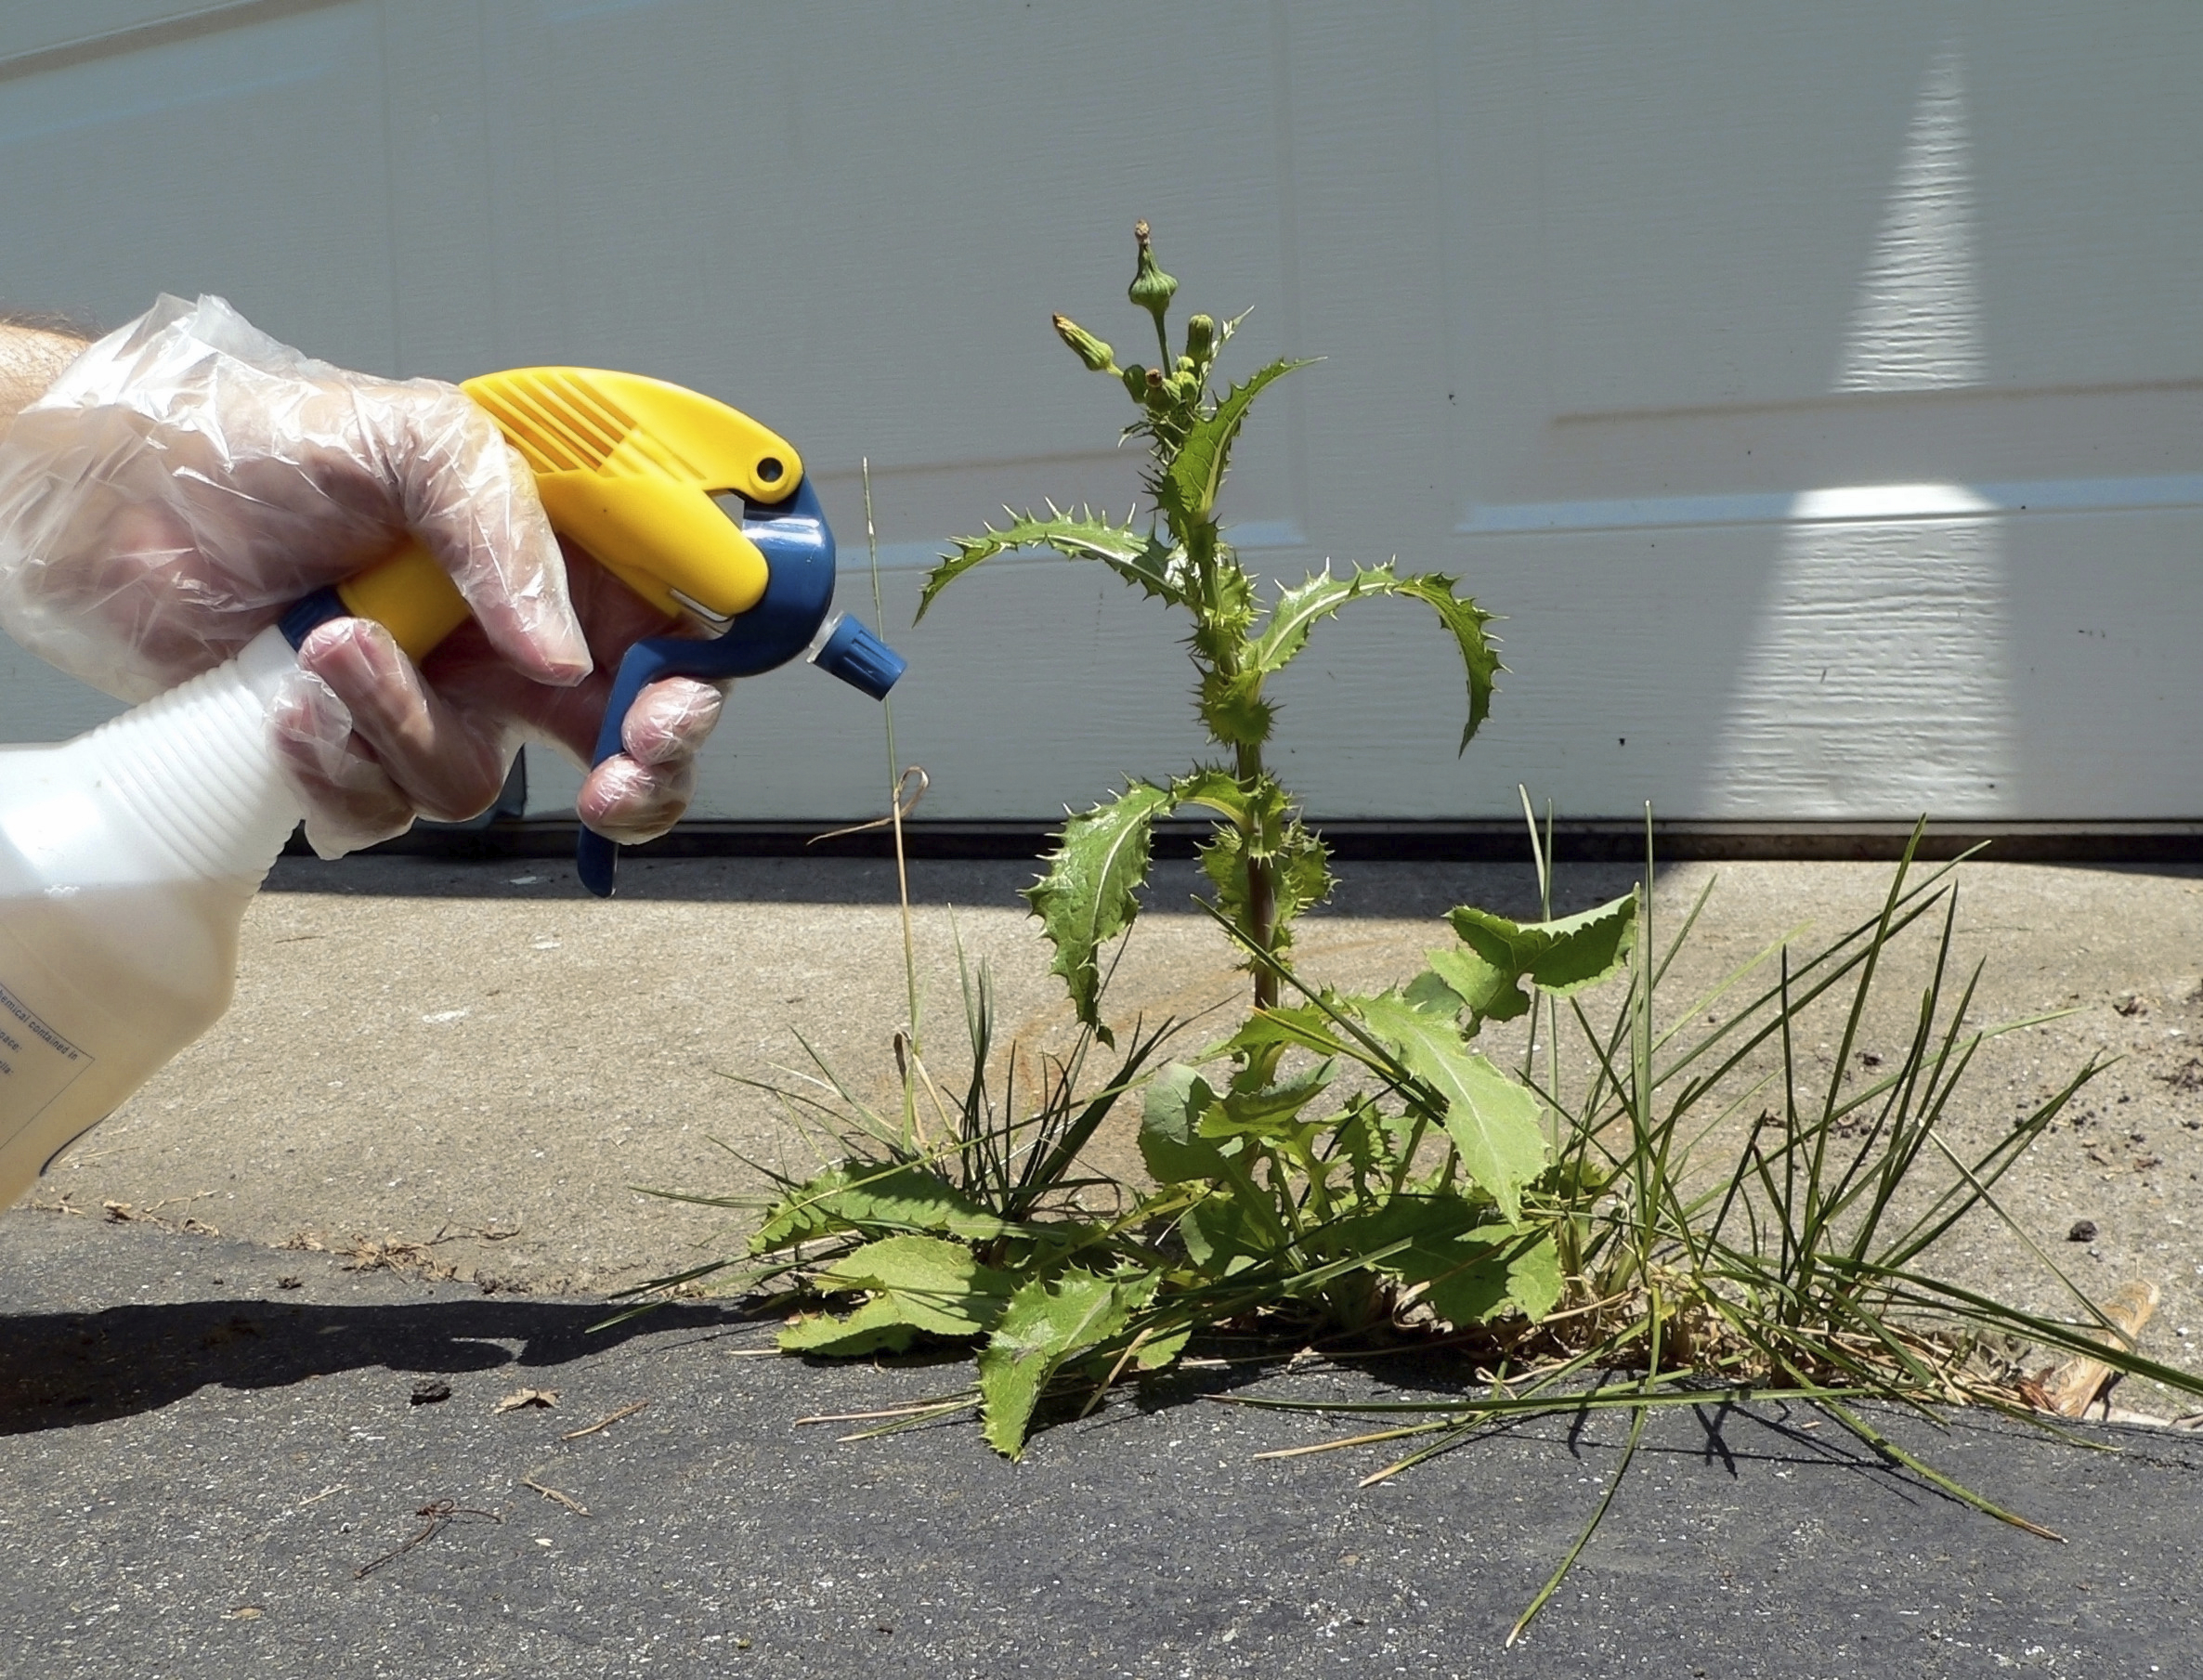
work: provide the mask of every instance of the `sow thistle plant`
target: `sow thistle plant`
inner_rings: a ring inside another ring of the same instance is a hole
[[[1123,384],[1148,449],[1148,517],[1121,522],[1051,508],[958,540],[923,586],[920,618],[958,578],[997,554],[1035,548],[1102,564],[1187,619],[1197,707],[1218,757],[1169,780],[1141,780],[1068,823],[1028,896],[1075,1008],[1076,1040],[1019,1094],[1016,1056],[996,1053],[987,975],[965,976],[970,1078],[945,1093],[902,1035],[903,1112],[881,1116],[832,1077],[772,1088],[828,1137],[830,1165],[805,1181],[780,1175],[744,1262],[719,1261],[658,1287],[736,1265],[796,1312],[779,1336],[788,1352],[848,1357],[947,1342],[975,1349],[974,1385],[881,1425],[901,1428],[976,1406],[987,1441],[1016,1457],[1048,1401],[1092,1407],[1114,1382],[1172,1366],[1197,1337],[1232,1331],[1281,1350],[1430,1338],[1464,1348],[1488,1392],[1351,1409],[1393,1414],[1386,1427],[1327,1445],[1407,1444],[1377,1480],[1530,1411],[1624,1409],[1632,1417],[1617,1483],[1652,1408],[1726,1395],[1809,1400],[1956,1498],[2034,1529],[1892,1442],[1858,1402],[1978,1403],[2031,1414],[2043,1391],[2014,1351],[2028,1345],[2203,1394],[2203,1379],[2153,1362],[2037,1248],[2076,1305],[2069,1320],[2023,1311],[1936,1280],[1922,1266],[1929,1247],[1975,1213],[2003,1217],[1994,1188],[2098,1064],[1970,1155],[1943,1135],[1952,1094],[1988,1033],[1967,1025],[1974,986],[1949,972],[1958,892],[1949,865],[1918,879],[1909,847],[1879,914],[1807,956],[1779,942],[1678,1008],[1669,976],[1706,900],[1656,949],[1646,887],[1580,915],[1553,918],[1549,838],[1530,822],[1543,919],[1457,907],[1421,973],[1375,996],[1339,994],[1301,975],[1289,956],[1295,918],[1330,894],[1328,851],[1263,760],[1278,714],[1265,690],[1323,620],[1362,597],[1405,596],[1433,608],[1466,671],[1465,749],[1488,712],[1498,666],[1483,612],[1447,575],[1328,568],[1271,597],[1233,553],[1216,509],[1233,448],[1256,397],[1305,362],[1277,360],[1219,392],[1212,375],[1240,320],[1193,315],[1173,355],[1167,317],[1176,290],[1141,223],[1129,301],[1153,320],[1158,364],[1120,366],[1112,346],[1061,315],[1054,329],[1087,369]],[[1121,1048],[1103,1015],[1108,947],[1134,923],[1157,819],[1188,807],[1215,814],[1199,855],[1211,913],[1251,976],[1252,1009],[1234,1029],[1179,1061],[1159,1061],[1180,1023],[1137,1024]],[[1909,936],[1933,944],[1906,1050],[1856,1088],[1845,1074],[1896,944]],[[1145,1187],[1092,1175],[1081,1153],[1120,1104],[1138,1103]],[[1818,1087],[1804,1074],[1795,1042],[1840,1017],[1842,1048]],[[1512,1072],[1478,1048],[1488,1027],[1514,1022],[1528,1046]],[[1548,1599],[1606,1508],[1605,1501],[1515,1632]],[[1588,994],[1612,981],[1616,1007],[1597,1023]]]
[[[1178,282],[1158,267],[1146,223],[1137,224],[1138,267],[1128,297],[1153,319],[1159,365],[1118,367],[1112,347],[1061,314],[1052,319],[1057,333],[1088,370],[1121,381],[1139,412],[1124,435],[1147,438],[1152,461],[1143,481],[1154,511],[1150,521],[1117,524],[1088,514],[1026,514],[957,542],[921,591],[919,619],[954,581],[987,559],[1013,550],[1049,549],[1071,559],[1096,560],[1192,620],[1187,646],[1198,676],[1197,714],[1222,758],[1167,783],[1135,780],[1122,794],[1069,822],[1047,875],[1026,895],[1051,943],[1078,1018],[1109,1040],[1099,1016],[1100,950],[1132,923],[1149,864],[1153,823],[1185,806],[1214,811],[1219,819],[1198,854],[1219,913],[1248,949],[1258,1007],[1277,1003],[1277,976],[1263,959],[1285,951],[1298,912],[1329,897],[1328,852],[1263,761],[1277,716],[1265,685],[1308,646],[1312,628],[1357,599],[1393,595],[1427,603],[1455,642],[1466,674],[1467,715],[1460,744],[1465,750],[1488,711],[1499,661],[1483,630],[1491,616],[1456,593],[1456,580],[1440,574],[1400,576],[1389,564],[1335,576],[1328,567],[1264,608],[1258,585],[1225,539],[1215,510],[1232,451],[1251,406],[1267,386],[1310,363],[1277,359],[1219,396],[1210,385],[1216,359],[1244,319],[1192,315],[1175,358],[1167,319]]]
[[[1389,1322],[1414,1298],[1453,1325],[1543,1317],[1564,1293],[1559,1251],[1550,1223],[1525,1213],[1524,1192],[1547,1170],[1539,1100],[1469,1045],[1480,1022],[1526,1010],[1525,977],[1567,993],[1612,972],[1628,951],[1636,901],[1532,930],[1478,911],[1458,913],[1464,944],[1404,992],[1287,1005],[1293,921],[1331,892],[1328,852],[1263,759],[1278,716],[1266,684],[1308,646],[1314,627],[1361,598],[1401,596],[1430,606],[1463,662],[1466,705],[1463,749],[1486,717],[1499,665],[1481,609],[1445,574],[1403,574],[1390,565],[1323,571],[1269,599],[1227,541],[1217,501],[1246,416],[1260,393],[1307,363],[1279,359],[1219,391],[1213,372],[1241,321],[1192,315],[1174,355],[1168,315],[1178,282],[1161,269],[1143,222],[1128,298],[1153,323],[1159,363],[1119,366],[1114,347],[1061,315],[1054,329],[1087,369],[1121,384],[1136,410],[1125,435],[1147,442],[1149,518],[1123,522],[1051,508],[960,540],[925,582],[920,618],[956,580],[994,555],[1031,549],[1102,563],[1189,620],[1197,710],[1219,756],[1171,780],[1141,781],[1067,823],[1044,876],[1027,893],[1068,990],[1082,1037],[1068,1061],[1052,1065],[1040,1113],[1012,1119],[994,1112],[984,1087],[989,1026],[982,995],[971,998],[974,1079],[959,1106],[938,1105],[946,1141],[929,1150],[908,1125],[860,1117],[878,1153],[841,1161],[808,1183],[789,1184],[750,1244],[755,1256],[802,1263],[811,1290],[858,1304],[796,1321],[781,1338],[790,1351],[856,1355],[938,1335],[979,1337],[977,1398],[987,1439],[1016,1455],[1044,1393],[1170,1364],[1198,1328],[1290,1320],[1302,1334],[1364,1332]],[[1166,1064],[1141,1088],[1141,1153],[1156,1186],[1100,1218],[1075,1204],[1076,1152],[1147,1069],[1170,1024],[1136,1040],[1096,1095],[1075,1099],[1087,1057],[1115,1040],[1102,1014],[1104,950],[1134,921],[1156,820],[1184,807],[1216,814],[1199,855],[1212,912],[1243,951],[1255,1010],[1245,1026],[1193,1063]]]

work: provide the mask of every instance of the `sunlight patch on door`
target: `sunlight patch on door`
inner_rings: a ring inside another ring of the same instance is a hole
[[[1922,814],[1981,816],[2017,810],[2002,525],[1990,500],[1962,484],[1890,487],[1884,511],[1871,486],[1807,490],[1792,498],[1775,557],[1770,587],[1732,698],[1712,778],[1708,814],[1771,818],[1907,818]],[[1917,93],[1905,145],[1855,305],[1831,390],[1884,393],[1978,384],[1985,370],[1962,66],[1949,46],[1932,59]]]

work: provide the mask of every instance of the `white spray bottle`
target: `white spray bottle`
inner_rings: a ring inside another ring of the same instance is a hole
[[[417,661],[467,617],[462,597],[429,555],[414,544],[338,587],[307,597],[230,661],[61,746],[0,748],[0,1208],[11,1204],[47,1165],[224,1013],[232,994],[241,914],[302,815],[269,742],[266,706],[313,627],[344,614],[376,619]],[[782,439],[726,405],[659,381],[586,369],[534,369],[486,375],[464,385],[529,462],[553,523],[655,606],[701,622],[711,637],[667,636],[636,643],[621,661],[595,750],[597,762],[620,750],[620,723],[643,685],[670,674],[713,680],[763,672],[808,650],[814,662],[879,698],[903,671],[903,661],[851,619],[827,618],[834,582],[834,542],[796,452]],[[577,860],[583,881],[602,896],[613,891],[617,847],[584,829]],[[726,498],[740,498],[740,523],[728,516]]]

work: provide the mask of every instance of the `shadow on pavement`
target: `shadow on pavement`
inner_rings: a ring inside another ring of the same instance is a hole
[[[241,1389],[280,1387],[354,1369],[375,1367],[425,1374],[554,1366],[602,1352],[642,1335],[658,1338],[673,1332],[729,1334],[745,1326],[737,1312],[713,1307],[671,1305],[601,1331],[590,1330],[617,1309],[601,1303],[489,1299],[349,1306],[242,1299],[120,1306],[95,1312],[0,1316],[0,1436],[81,1426],[158,1410],[210,1385]]]
[[[897,876],[893,860],[768,857],[627,861],[621,866],[619,898],[626,902],[888,906],[898,902]],[[265,881],[264,892],[385,897],[546,901],[586,899],[568,864],[559,860],[480,860],[361,855],[332,862],[291,858],[280,859]],[[1533,870],[1526,864],[1354,862],[1338,866],[1338,885],[1329,905],[1309,913],[1310,921],[1352,918],[1436,919],[1464,902],[1522,918],[1538,913]],[[1019,893],[1039,872],[1032,862],[912,860],[907,869],[912,904],[1018,910]],[[1642,869],[1619,863],[1563,863],[1555,876],[1555,914],[1564,916],[1628,892]],[[1151,912],[1185,911],[1204,878],[1190,859],[1157,859],[1141,899]]]

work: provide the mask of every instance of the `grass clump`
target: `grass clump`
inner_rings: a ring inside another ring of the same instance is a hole
[[[1446,1341],[1486,1375],[1477,1392],[1377,1406],[1386,1426],[1335,1444],[1401,1443],[1384,1478],[1527,1412],[1627,1408],[1632,1452],[1650,1409],[1723,1395],[1814,1400],[1878,1451],[1995,1517],[2034,1527],[1905,1452],[1858,1408],[1865,1400],[2034,1411],[2040,1394],[2014,1355],[2024,1343],[2203,1393],[2199,1379],[2140,1358],[2078,1287],[2068,1318],[2026,1312],[1935,1278],[1930,1248],[1968,1218],[2002,1218],[1996,1184],[2099,1067],[2094,1061],[1985,1146],[1964,1153],[1945,1135],[1953,1093],[1987,1036],[1969,1018],[1977,975],[1953,972],[1954,866],[1922,871],[1909,847],[1878,914],[1812,952],[1773,944],[1701,995],[1676,1001],[1672,975],[1707,900],[1660,943],[1647,886],[1579,915],[1553,918],[1549,837],[1530,823],[1543,909],[1532,922],[1456,907],[1419,972],[1374,995],[1335,991],[1302,974],[1290,956],[1293,919],[1331,892],[1327,849],[1263,760],[1278,715],[1264,684],[1306,646],[1311,627],[1362,596],[1403,595],[1432,606],[1463,661],[1471,739],[1500,670],[1481,610],[1445,575],[1329,568],[1268,601],[1226,541],[1216,498],[1255,397],[1302,363],[1278,360],[1220,392],[1210,376],[1239,322],[1193,316],[1175,357],[1166,319],[1174,290],[1141,224],[1130,301],[1152,317],[1162,362],[1120,369],[1112,347],[1059,315],[1055,329],[1087,368],[1123,383],[1149,452],[1147,522],[1030,514],[958,542],[926,581],[920,615],[966,570],[1016,548],[1099,561],[1188,619],[1196,709],[1219,756],[1169,781],[1139,781],[1070,821],[1029,899],[1072,999],[1075,1039],[1019,1089],[1017,1055],[997,1049],[986,973],[964,973],[969,1076],[945,1091],[908,1033],[897,1035],[901,1112],[875,1113],[821,1065],[810,1082],[768,1087],[828,1140],[826,1167],[802,1181],[778,1175],[745,1256],[658,1282],[660,1288],[731,1267],[789,1319],[780,1342],[789,1352],[845,1357],[947,1343],[973,1350],[972,1385],[882,1425],[891,1429],[975,1407],[988,1442],[1015,1457],[1048,1407],[1091,1408],[1114,1383],[1169,1367],[1201,1338],[1230,1333],[1278,1349]],[[1252,980],[1245,1019],[1196,1044],[1181,1023],[1133,1024],[1122,1048],[1103,1015],[1110,950],[1136,918],[1154,820],[1185,806],[1216,814],[1200,855],[1207,909]],[[1854,1047],[1906,944],[1924,949],[1904,1052],[1849,1077]],[[1143,1184],[1088,1170],[1084,1149],[1118,1110],[1137,1110]],[[1808,1022],[1839,1021],[1841,1047],[1823,1078],[1796,1053]],[[1558,1586],[1572,1550],[1516,1631]]]

